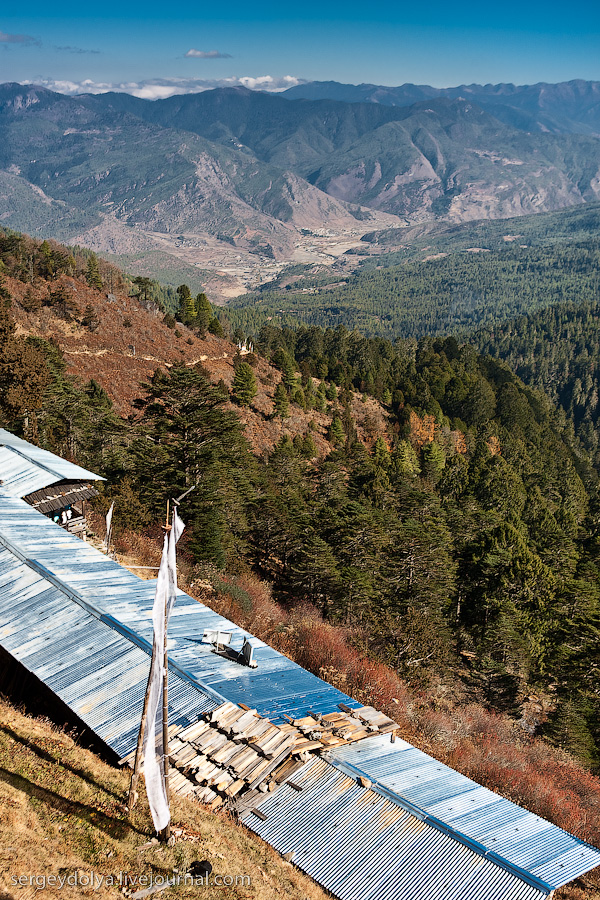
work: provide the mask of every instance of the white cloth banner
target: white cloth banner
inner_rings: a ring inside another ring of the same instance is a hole
[[[176,544],[185,526],[175,510],[173,516],[173,526],[169,534],[165,535],[162,556],[158,576],[153,609],[153,626],[154,630],[152,659],[149,681],[149,696],[147,718],[144,740],[144,770],[146,790],[154,826],[157,832],[162,831],[170,821],[170,813],[167,799],[164,772],[164,757],[168,749],[163,746],[163,730],[162,691],[165,670],[164,663],[165,628],[175,601],[177,585],[176,558]]]
[[[109,551],[109,546],[110,542],[111,530],[112,519],[114,507],[114,500],[109,510],[106,517],[106,553],[110,552]]]

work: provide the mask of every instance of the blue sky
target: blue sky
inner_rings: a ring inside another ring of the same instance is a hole
[[[152,98],[222,84],[243,83],[250,87],[278,90],[299,80],[331,80],[395,85],[410,82],[447,86],[463,83],[561,81],[576,78],[600,80],[600,2],[574,2],[567,6],[541,2],[467,3],[382,3],[348,2],[288,4],[232,2],[208,5],[185,0],[169,7],[163,3],[113,0],[86,6],[72,0],[54,5],[33,0],[26,5],[27,15],[0,15],[0,81],[34,81],[67,92],[116,88]],[[176,15],[165,15],[171,7]]]

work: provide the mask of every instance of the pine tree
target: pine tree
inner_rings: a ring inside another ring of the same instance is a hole
[[[195,325],[198,329],[201,335],[204,336],[208,328],[213,317],[213,313],[211,305],[205,293],[201,292],[196,297],[195,303],[196,311]]]
[[[143,299],[146,303],[151,297],[151,293],[154,286],[152,279],[144,276],[137,276],[132,279],[132,283],[136,286],[138,292],[136,296]]]
[[[208,331],[213,334],[217,337],[224,339],[226,337],[224,329],[219,318],[215,316],[213,316],[209,323]]]
[[[179,300],[178,319],[184,324],[191,327],[195,324],[197,313],[196,304],[194,299],[188,286],[183,284],[176,289],[179,296]]]
[[[15,336],[16,326],[9,311],[10,301],[2,298],[8,293],[0,283],[0,423],[4,426],[22,433],[27,437],[37,438],[36,411],[40,409],[43,401],[44,393],[50,382],[50,375],[43,354],[36,349],[32,342]]]
[[[312,459],[316,456],[317,452],[315,444],[311,434],[307,432],[303,440],[301,450],[302,455],[308,459]]]
[[[283,419],[289,417],[289,403],[287,393],[282,382],[279,382],[275,390],[274,397],[275,413]]]
[[[252,400],[256,396],[257,390],[257,386],[255,377],[252,368],[245,362],[241,362],[237,364],[233,381],[233,390],[232,395],[234,400],[241,406],[249,406]]]
[[[42,256],[40,275],[46,278],[53,278],[55,275],[55,266],[51,247],[47,240],[44,240],[39,249]]]
[[[339,448],[345,444],[346,437],[341,420],[339,416],[334,416],[329,429],[329,439],[334,446],[334,447]]]
[[[446,461],[445,454],[442,448],[434,441],[423,446],[423,473],[428,480],[433,484],[437,484],[441,477]]]
[[[146,396],[136,404],[143,412],[138,434],[131,447],[131,465],[135,474],[135,485],[142,501],[157,518],[164,516],[166,498],[180,495],[186,488],[197,486],[186,499],[185,512],[189,530],[188,545],[195,558],[223,567],[230,556],[240,552],[247,526],[245,506],[252,491],[255,463],[236,414],[223,408],[227,398],[219,387],[210,383],[205,373],[195,367],[172,368],[167,375],[158,369],[146,389]]]
[[[100,322],[94,308],[91,304],[87,304],[81,322],[82,326],[89,328],[93,332],[97,331]]]
[[[103,284],[99,269],[98,259],[94,253],[91,253],[88,259],[86,269],[86,281],[89,286],[101,291],[103,288]]]
[[[297,381],[294,362],[289,354],[280,347],[276,352],[273,358],[273,364],[279,368],[282,372],[282,381],[289,393],[293,393],[297,386]]]
[[[304,391],[299,387],[294,391],[292,399],[294,403],[298,405],[301,409],[306,410],[307,406]]]

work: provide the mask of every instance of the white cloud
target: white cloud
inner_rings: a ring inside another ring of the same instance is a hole
[[[40,44],[39,40],[29,35],[19,34],[10,34],[0,31],[0,43],[7,44],[35,45],[39,46]]]
[[[229,59],[233,57],[230,54],[221,52],[216,50],[204,51],[192,48],[185,53],[186,58],[215,59]]]
[[[46,78],[36,79],[26,82],[38,84],[56,92],[71,95],[87,93],[93,94],[104,93],[111,91],[130,94],[143,99],[164,99],[177,94],[191,94],[222,87],[241,86],[251,90],[278,92],[305,81],[297,77],[289,75],[279,77],[264,75],[262,76],[239,76],[210,80],[178,78],[150,79],[138,82],[98,82],[88,79],[82,81],[58,80]]]

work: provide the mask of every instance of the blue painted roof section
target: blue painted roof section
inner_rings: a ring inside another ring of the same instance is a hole
[[[47,686],[78,715],[80,719],[120,756],[128,754],[136,744],[150,664],[150,647],[144,649],[112,627],[98,611],[78,602],[43,573],[43,569],[21,559],[0,535],[0,645]],[[171,671],[169,682],[169,713],[171,722],[183,725],[194,723],[201,712],[215,708],[221,700]],[[0,494],[0,505],[5,501]]]
[[[282,854],[293,853],[293,863],[342,900],[476,900],[543,900],[550,892],[548,886],[528,881],[411,812],[378,791],[360,786],[356,780],[323,759],[313,759],[292,777],[299,790],[285,783],[257,805],[264,819],[250,812],[242,815],[242,821]]]
[[[377,735],[328,752],[327,759],[340,770],[355,775],[361,774],[386,791],[388,795],[406,809],[414,812],[428,821],[478,844],[485,855],[528,873],[552,889],[563,885],[600,864],[600,851],[545,820],[464,776],[406,742],[398,739],[393,743],[385,735]]]
[[[0,486],[3,491],[14,497],[23,497],[27,495],[64,479],[77,481],[104,480],[99,476],[13,435],[0,427]]]
[[[294,717],[304,716],[309,710],[321,713],[337,712],[340,701],[356,708],[360,705],[350,697],[307,671],[277,651],[183,592],[179,593],[169,624],[169,658],[203,689],[211,689],[234,703],[244,703],[276,722],[284,722],[284,714]],[[0,532],[26,557],[76,592],[85,600],[151,645],[152,639],[151,617],[156,581],[141,579],[78,538],[68,533],[22,501],[7,498],[0,501]],[[249,668],[214,653],[210,644],[202,643],[204,631],[218,628],[233,633],[232,646],[240,649],[245,636],[253,646],[257,668]]]

